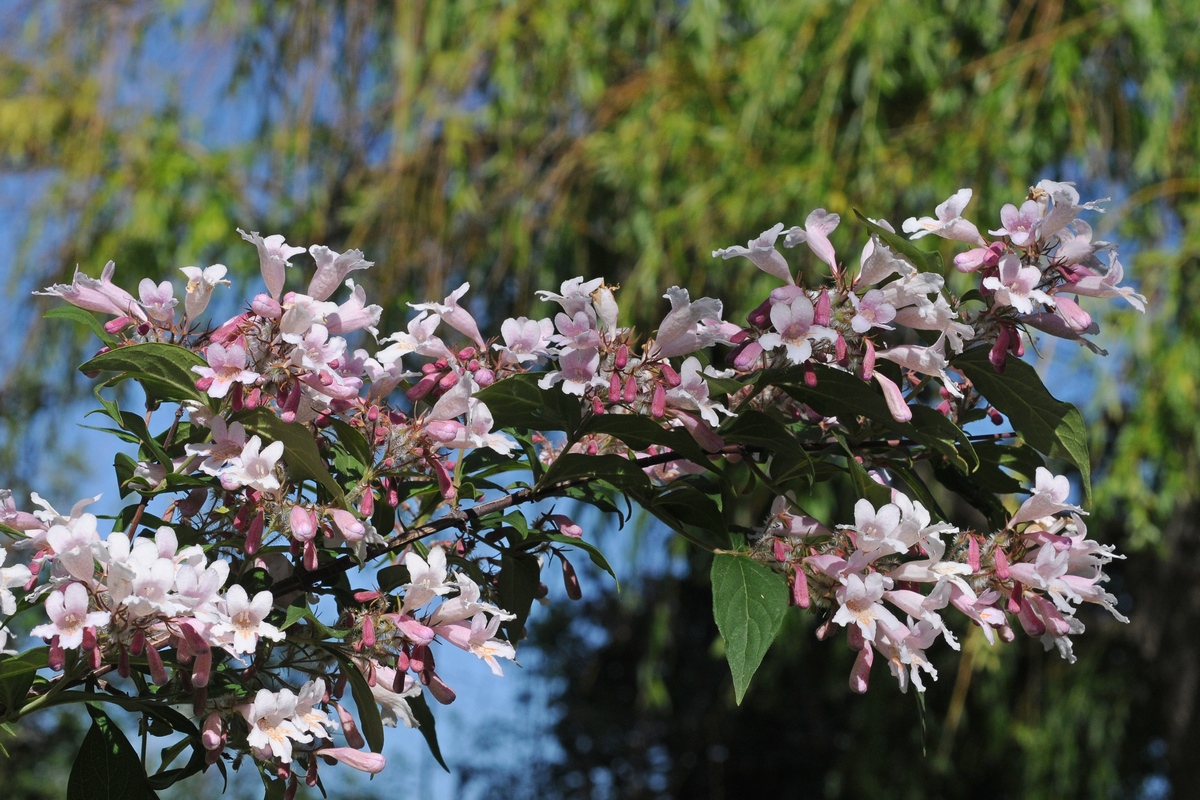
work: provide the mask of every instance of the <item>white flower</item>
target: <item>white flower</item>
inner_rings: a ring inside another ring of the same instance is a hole
[[[63,590],[56,590],[50,594],[45,603],[46,610],[51,622],[37,626],[30,631],[32,636],[49,639],[55,636],[59,637],[59,646],[65,649],[78,648],[82,643],[84,628],[107,625],[111,615],[106,611],[89,612],[89,595],[83,584],[71,583]]]
[[[283,453],[284,447],[283,442],[275,442],[261,449],[261,438],[255,434],[245,445],[240,456],[232,461],[221,475],[223,487],[234,489],[247,485],[264,492],[273,492],[279,490],[281,485],[274,473],[275,467]]]
[[[225,595],[223,620],[212,627],[212,634],[218,643],[228,648],[233,654],[244,654],[253,653],[260,637],[278,641],[285,638],[284,633],[264,620],[271,611],[273,595],[265,590],[256,594],[253,599],[249,599],[244,587],[234,584]]]

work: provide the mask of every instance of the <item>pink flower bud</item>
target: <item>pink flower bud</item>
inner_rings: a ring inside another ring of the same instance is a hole
[[[364,646],[369,648],[374,646],[376,641],[374,623],[369,615],[364,615],[362,621],[362,627],[363,629],[361,641]]]
[[[336,702],[334,705],[339,717],[343,733],[350,748],[358,749],[362,748],[365,743],[364,739],[358,729],[354,718],[346,709]]]
[[[219,713],[214,710],[206,717],[202,727],[202,744],[206,750],[214,751],[222,748],[225,740],[224,724]]]
[[[56,635],[52,637],[48,655],[47,666],[54,671],[62,671],[65,661],[65,652],[59,643],[59,636]]]
[[[349,512],[343,509],[331,509],[328,513],[339,530],[347,541],[352,542],[360,541],[366,535],[366,529],[362,522]]]
[[[827,289],[822,289],[814,308],[813,324],[823,326],[829,326],[831,319],[831,303]]]
[[[141,630],[137,630],[134,634],[132,638],[130,649],[132,655],[137,656],[141,655],[145,646],[145,633]]]
[[[663,378],[669,388],[674,388],[679,386],[682,382],[678,373],[672,368],[670,364],[664,361],[660,366]]]
[[[485,388],[493,384],[496,378],[493,370],[489,368],[484,368],[474,371],[474,379],[480,388]]]
[[[365,518],[369,518],[373,515],[374,509],[374,502],[375,500],[373,490],[368,487],[360,499],[359,512]]]
[[[453,388],[459,381],[459,376],[453,372],[448,372],[439,380],[437,385],[439,390],[443,392],[448,391]]]
[[[656,383],[651,408],[651,415],[656,419],[664,417],[666,404],[666,393],[664,387],[660,384]]]
[[[619,374],[615,372],[610,377],[608,398],[610,403],[617,403],[621,401],[621,383]]]
[[[811,600],[808,588],[806,573],[800,568],[796,568],[795,575],[792,585],[792,600],[793,604],[800,608],[805,609],[809,608]]]
[[[428,685],[430,692],[439,703],[443,705],[450,705],[456,698],[456,694],[448,685],[444,683],[440,677],[434,675],[430,677]]]
[[[968,536],[968,563],[973,573],[978,573],[981,567],[980,558],[979,543],[977,537],[973,536]]]
[[[245,542],[245,552],[249,555],[254,555],[261,548],[263,530],[265,521],[264,517],[264,513],[260,510],[255,516],[249,526]]]
[[[575,538],[582,538],[583,532],[582,527],[574,522],[570,517],[560,514],[553,514],[549,516],[550,521],[554,522],[561,534]]]
[[[90,651],[96,648],[97,642],[97,632],[95,626],[84,627],[81,648],[86,651]]]
[[[1007,610],[1011,613],[1016,614],[1020,613],[1021,599],[1023,592],[1023,588],[1020,582],[1016,581],[1010,594],[1007,603]]]
[[[304,542],[303,561],[303,565],[306,571],[314,571],[318,568],[319,562],[318,552],[315,543],[311,541]]]
[[[410,661],[408,653],[402,650],[397,653],[395,670],[396,674],[393,685],[393,691],[400,694],[403,690],[404,680],[404,675],[408,670],[410,666]]]
[[[582,592],[578,578],[573,567],[566,558],[561,558],[561,564],[562,568],[564,585],[569,598],[576,601],[582,599]]]
[[[277,320],[281,318],[282,314],[282,309],[278,301],[266,294],[258,294],[253,299],[251,303],[251,308],[257,315],[266,319]]]
[[[289,522],[293,539],[307,542],[315,538],[317,527],[317,521],[315,513],[300,506],[293,506],[289,513]]]
[[[614,359],[614,367],[618,370],[622,370],[628,365],[629,352],[628,345],[622,344],[618,349]]]
[[[762,346],[756,341],[747,341],[731,352],[726,361],[740,371],[745,371],[751,369],[759,360],[763,352]]]
[[[1007,558],[1003,550],[998,547],[993,551],[993,558],[997,577],[1003,580],[1007,580],[1010,576]]]
[[[356,591],[353,595],[356,602],[365,603],[380,599],[383,597],[382,592],[375,590]]]
[[[153,646],[148,646],[145,651],[154,684],[158,686],[165,686],[169,679],[167,672],[164,666],[159,653]]]
[[[637,394],[637,385],[634,377],[631,376],[626,380],[623,392],[623,401],[628,404],[632,403],[636,400]]]
[[[1003,424],[1003,416],[995,407],[988,407],[987,413],[990,420],[994,425],[998,426]]]
[[[839,365],[845,366],[848,360],[848,356],[847,345],[843,335],[839,331],[835,341],[835,352],[836,360]]]
[[[429,374],[424,377],[416,384],[405,393],[409,400],[416,402],[426,397],[433,389],[437,384],[437,379],[435,374]]]
[[[358,770],[372,774],[377,774],[385,768],[386,760],[383,755],[371,752],[366,752],[349,748],[323,748],[316,751],[317,754],[327,759],[344,764]]]
[[[852,670],[849,683],[850,687],[853,692],[861,694],[866,692],[868,688],[869,674],[873,661],[873,650],[870,644],[866,643],[864,647],[859,652]]]
[[[130,674],[130,665],[128,649],[122,645],[118,652],[118,661],[117,670],[119,675],[123,678],[128,678]]]
[[[876,353],[873,341],[869,339],[864,340],[865,349],[860,376],[864,381],[869,381],[875,373]]]

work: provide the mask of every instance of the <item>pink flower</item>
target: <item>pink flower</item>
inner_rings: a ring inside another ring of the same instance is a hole
[[[828,213],[825,209],[816,209],[806,218],[804,230],[794,227],[788,231],[783,246],[790,248],[802,242],[807,243],[810,249],[823,261],[830,266],[835,278],[839,272],[834,249],[828,238],[840,223],[840,215]]]
[[[553,323],[548,319],[534,320],[524,317],[513,319],[505,319],[501,325],[501,334],[505,345],[494,344],[493,348],[501,352],[504,360],[521,364],[539,361],[540,357],[545,356],[550,337],[553,333]]]
[[[79,583],[71,583],[63,590],[56,590],[46,599],[45,608],[51,622],[37,626],[30,631],[31,635],[48,639],[59,636],[59,646],[64,649],[73,649],[79,647],[82,643],[85,628],[107,625],[111,615],[106,611],[89,612],[89,596],[84,586]]]
[[[1041,290],[1035,288],[1042,279],[1042,272],[1035,266],[1023,266],[1019,258],[1014,254],[1007,254],[999,261],[999,276],[984,278],[983,287],[994,291],[997,303],[1011,306],[1021,313],[1028,314],[1033,312],[1032,300],[1036,300],[1050,306],[1055,304],[1054,299]]]
[[[688,291],[679,287],[670,287],[664,297],[670,300],[672,307],[660,324],[650,358],[666,358],[689,354],[712,344],[717,337],[712,326],[697,327],[703,320],[719,320],[722,312],[722,303],[716,299],[705,297],[691,303]]]
[[[469,312],[460,306],[458,302],[470,288],[470,283],[464,283],[440,303],[410,304],[412,308],[419,310],[427,310],[432,312],[448,325],[471,339],[480,350],[486,350],[486,345],[482,336],[478,329],[477,323]]]
[[[184,267],[179,270],[188,278],[185,300],[185,309],[188,319],[194,321],[201,315],[208,305],[213,289],[219,285],[230,285],[229,281],[224,279],[228,269],[223,265],[217,264],[203,269],[193,266]]]
[[[144,278],[139,284],[139,296],[142,304],[151,318],[160,324],[169,325],[174,321],[174,309],[178,302],[174,295],[173,287],[169,281],[164,281],[156,286],[150,278]]]
[[[720,257],[727,260],[739,256],[745,256],[760,269],[790,284],[794,282],[787,262],[775,247],[775,241],[784,228],[783,222],[764,231],[756,238],[749,241],[746,247],[736,246],[712,251],[712,258]]]
[[[99,280],[91,278],[79,272],[77,267],[71,285],[57,284],[33,294],[44,296],[57,296],[78,307],[119,317],[130,316],[143,320],[147,317],[130,293],[112,283],[111,279],[115,269],[115,262],[108,261]]]
[[[262,441],[256,434],[245,445],[240,456],[231,463],[221,475],[223,486],[232,490],[247,485],[264,492],[278,491],[281,485],[274,473],[275,466],[284,452],[283,442],[275,442],[260,450]]]
[[[961,218],[961,214],[972,197],[972,189],[962,189],[935,208],[936,218],[924,217],[919,219],[911,217],[904,221],[902,228],[905,233],[910,233],[913,240],[932,234],[948,239],[960,241],[984,247],[988,246],[974,224]]]
[[[856,312],[851,322],[851,327],[856,333],[864,334],[874,327],[890,330],[895,329],[886,323],[890,322],[897,316],[895,307],[886,302],[884,293],[876,288],[867,292],[860,300],[856,294],[850,293],[850,298]]]
[[[240,585],[235,584],[227,592],[224,599],[224,613],[221,621],[212,626],[211,633],[217,643],[227,647],[233,654],[246,654],[254,652],[260,637],[278,641],[285,638],[284,632],[264,621],[272,609],[273,597],[270,591],[260,591],[251,599]]]
[[[786,348],[788,361],[797,365],[804,363],[812,354],[812,339],[821,338],[833,343],[836,339],[836,334],[830,329],[812,324],[814,316],[814,309],[811,301],[804,293],[798,293],[788,301],[778,302],[771,306],[770,317],[774,330],[760,337],[758,342],[766,351],[782,346]]]
[[[232,342],[227,348],[219,344],[210,344],[205,353],[208,367],[192,366],[192,371],[212,381],[206,393],[211,397],[216,398],[224,398],[235,381],[249,386],[259,379],[259,374],[247,368],[248,356],[244,346]]]
[[[1038,202],[1031,200],[1026,200],[1019,209],[1014,204],[1005,204],[1002,208],[1001,213],[1002,229],[988,231],[991,235],[1008,236],[1012,245],[1024,248],[1035,242],[1037,231],[1042,219],[1042,210]]]
[[[375,263],[364,260],[362,251],[352,250],[340,254],[322,245],[315,245],[309,248],[309,252],[316,262],[317,268],[306,293],[314,300],[321,301],[328,299],[351,271],[369,268]]]
[[[239,228],[237,232],[247,241],[255,245],[259,255],[261,272],[270,297],[278,301],[285,282],[286,268],[292,266],[289,262],[292,257],[304,252],[304,248],[286,245],[284,236],[277,234],[262,238],[258,232],[247,233]]]
[[[339,762],[358,770],[372,774],[376,774],[382,771],[386,765],[386,760],[383,755],[371,752],[366,752],[344,747],[337,748],[324,748],[317,750],[316,754]]]

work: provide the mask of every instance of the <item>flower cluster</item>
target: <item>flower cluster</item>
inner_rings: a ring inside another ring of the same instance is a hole
[[[1069,658],[1079,602],[1098,603],[1120,618],[1100,567],[1118,556],[1089,539],[1065,480],[1038,467],[1030,498],[987,533],[963,531],[894,487],[887,502],[859,499],[853,524],[829,527],[798,512],[797,486],[839,477],[891,487],[913,457],[944,459],[947,470],[975,455],[961,424],[1006,413],[968,373],[973,354],[1001,374],[1034,330],[1081,342],[1098,327],[1071,296],[1122,298],[1141,310],[1146,300],[1121,283],[1123,270],[1110,244],[1095,241],[1073,186],[1043,180],[1020,206],[1005,206],[991,242],[961,216],[971,192],[962,189],[929,216],[900,226],[915,239],[933,234],[971,246],[953,264],[979,283],[956,297],[933,256],[916,249],[885,221],[873,221],[856,271],[843,265],[831,240],[841,218],[820,208],[790,230],[778,223],[745,246],[714,250],[714,257],[744,257],[781,282],[740,324],[726,320],[722,301],[668,288],[669,308],[649,338],[622,324],[614,286],[578,277],[540,294],[552,316],[503,320],[494,339],[483,336],[461,286],[439,302],[416,303],[405,330],[380,335],[381,309],[349,275],[373,266],[360,252],[289,246],[283,236],[239,232],[256,250],[265,290],[223,323],[203,319],[215,290],[230,284],[225,266],[185,267],[182,299],[170,282],[141,281],[137,298],[115,284],[111,261],[97,280],[80,273],[43,293],[111,318],[102,326],[106,345],[83,369],[142,382],[152,411],[142,417],[105,400],[103,409],[138,455],[116,459],[122,495],[134,496],[105,537],[84,499],[64,516],[35,494],[31,514],[0,490],[0,526],[28,552],[29,564],[0,568],[0,611],[43,610],[32,634],[47,641],[46,665],[58,675],[35,686],[24,708],[34,709],[60,687],[109,670],[192,708],[201,733],[197,764],[237,765],[249,753],[267,781],[316,784],[321,761],[378,773],[384,761],[341,700],[350,685],[360,719],[416,727],[427,693],[442,704],[456,699],[434,665],[438,642],[471,653],[501,676],[501,660],[512,660],[547,560],[560,560],[569,598],[582,592],[566,553],[578,547],[609,568],[572,518],[554,511],[531,518],[510,508],[537,500],[567,496],[612,509],[613,492],[624,494],[701,546],[751,559],[791,586],[794,604],[827,612],[822,634],[843,626],[859,655],[850,684],[863,691],[875,652],[883,653],[904,688],[935,674],[924,653],[938,637],[958,647],[940,612],[954,606],[992,638],[1013,639],[1010,618]],[[726,523],[728,499],[759,484],[781,496],[767,522],[739,551]],[[813,289],[800,284],[776,243],[806,245],[833,281]],[[287,289],[294,259],[305,254],[315,267],[303,292]],[[175,409],[165,431],[149,430],[158,408]],[[940,432],[933,442],[916,424],[932,417]],[[514,471],[534,477],[502,486],[497,475]],[[430,546],[420,541],[443,530],[454,536]],[[824,381],[847,396],[832,404]]]

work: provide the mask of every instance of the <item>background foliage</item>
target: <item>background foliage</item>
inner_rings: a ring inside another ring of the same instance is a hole
[[[1092,363],[1070,394],[1094,424],[1098,484],[1092,527],[1132,556],[1114,575],[1131,626],[1091,619],[1073,668],[1026,645],[995,651],[970,643],[929,694],[925,756],[915,704],[881,684],[866,699],[848,696],[842,649],[815,644],[805,619],[787,616],[794,633],[776,646],[739,711],[704,614],[708,564],[678,556],[677,569],[624,576],[621,596],[592,592],[581,624],[551,615],[535,630],[561,705],[560,759],[514,776],[467,776],[494,789],[535,785],[569,795],[690,796],[698,786],[714,797],[754,790],[855,797],[885,785],[902,795],[1050,797],[1200,793],[1190,756],[1199,745],[1200,625],[1199,371],[1200,139],[1196,4],[1049,0],[827,2],[454,2],[10,1],[0,17],[0,178],[9,244],[3,262],[15,305],[3,367],[0,484],[25,490],[40,471],[71,480],[55,424],[81,353],[67,326],[47,327],[24,293],[115,258],[125,278],[168,275],[180,265],[222,262],[246,275],[257,268],[231,233],[236,226],[361,248],[382,266],[368,276],[391,302],[388,330],[405,314],[404,301],[438,296],[464,278],[473,281],[483,317],[526,311],[534,290],[575,274],[602,275],[638,293],[643,329],[662,309],[656,293],[672,282],[728,299],[731,316],[757,288],[752,267],[710,260],[709,250],[747,239],[779,219],[792,224],[818,204],[846,216],[855,207],[896,220],[928,209],[962,185],[976,188],[976,217],[993,219],[1037,177],[1081,180],[1084,196],[1115,196],[1101,232],[1141,249],[1129,271],[1154,311],[1112,323],[1109,359]]]

